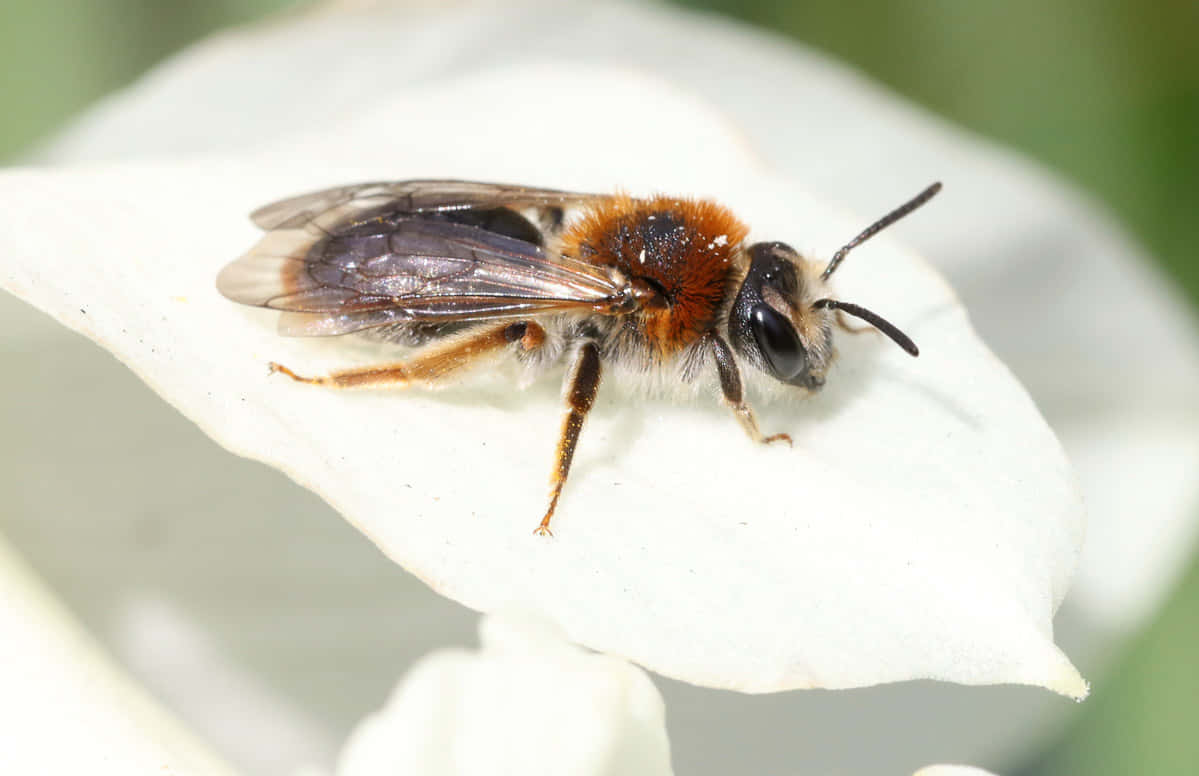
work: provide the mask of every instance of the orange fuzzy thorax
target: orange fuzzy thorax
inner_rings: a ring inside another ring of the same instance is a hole
[[[645,341],[661,352],[675,352],[693,342],[715,325],[731,284],[739,274],[736,262],[748,228],[723,206],[711,201],[659,196],[644,200],[618,195],[589,208],[563,235],[562,254],[597,265],[614,267],[627,277],[644,281],[660,292],[666,302],[665,307],[641,310],[637,315]]]

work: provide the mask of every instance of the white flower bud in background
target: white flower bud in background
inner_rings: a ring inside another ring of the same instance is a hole
[[[382,774],[421,774],[427,776],[490,776],[494,774],[606,776],[667,776],[671,771],[662,698],[645,673],[621,660],[587,652],[564,642],[552,629],[527,622],[490,617],[481,621],[481,651],[441,650],[423,658],[406,675],[383,709],[367,717],[354,731],[337,761],[336,776],[378,776]]]

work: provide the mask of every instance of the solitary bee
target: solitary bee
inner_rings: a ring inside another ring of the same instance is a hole
[[[441,387],[469,369],[501,356],[523,363],[529,378],[566,359],[566,412],[552,474],[548,508],[535,533],[547,535],[586,416],[594,403],[604,368],[663,384],[671,381],[693,384],[714,374],[725,403],[755,442],[791,441],[787,434],[763,435],[744,394],[743,376],[768,377],[803,394],[821,389],[833,358],[832,330],[839,312],[865,320],[914,357],[919,349],[903,332],[874,312],[827,296],[826,283],[850,250],[928,201],[941,189],[937,182],[873,224],[835,253],[823,270],[780,241],[743,244],[749,229],[725,207],[710,200],[659,196],[644,199],[455,180],[415,180],[344,186],[286,199],[254,211],[252,220],[269,233],[245,255],[225,267],[216,279],[219,292],[235,302],[280,310],[279,332],[289,336],[331,336],[363,331],[417,350],[403,361],[309,377],[273,362],[269,368],[299,382],[342,388]]]

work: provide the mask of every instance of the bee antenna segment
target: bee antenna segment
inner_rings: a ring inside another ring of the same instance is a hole
[[[833,274],[850,250],[864,242],[888,226],[894,223],[929,201],[942,187],[941,182],[935,182],[929,186],[916,196],[884,216],[864,230],[852,240],[836,252],[821,275],[821,280],[826,280]]]
[[[904,333],[888,321],[872,311],[854,304],[828,298],[815,301],[813,309],[831,308],[841,311],[865,321],[873,326],[888,337],[913,357],[919,356],[919,350],[915,343]]]

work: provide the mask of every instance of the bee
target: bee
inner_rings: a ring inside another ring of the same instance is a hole
[[[759,443],[792,442],[787,433],[763,434],[745,395],[747,377],[802,395],[820,390],[835,356],[831,336],[843,313],[867,322],[914,357],[919,350],[909,337],[875,312],[829,296],[826,283],[852,249],[931,199],[941,187],[935,183],[864,230],[821,267],[780,241],[745,244],[749,229],[727,208],[711,200],[664,196],[636,198],[457,180],[411,180],[350,185],[297,196],[258,208],[250,218],[268,233],[244,255],[226,266],[217,277],[217,290],[235,302],[283,311],[277,329],[286,336],[330,336],[363,332],[415,350],[403,360],[308,377],[272,361],[270,370],[302,383],[339,388],[441,387],[473,368],[505,358],[525,368],[527,380],[565,361],[565,413],[552,472],[548,507],[535,533],[547,536],[586,417],[593,406],[605,370],[659,384],[716,384],[726,405],[752,440]]]

